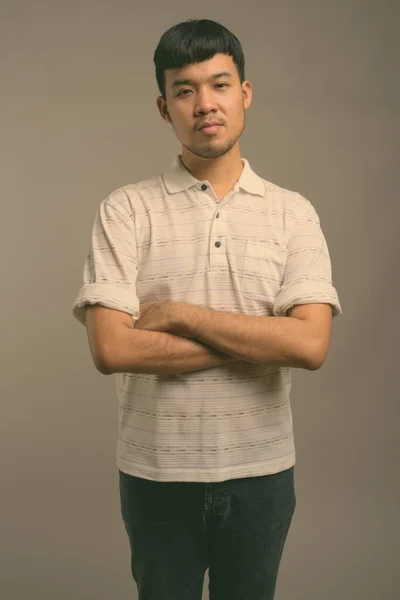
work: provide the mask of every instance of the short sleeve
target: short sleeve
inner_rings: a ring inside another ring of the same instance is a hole
[[[336,289],[332,286],[332,273],[330,256],[325,237],[320,225],[320,220],[312,204],[305,198],[297,194],[297,201],[294,205],[294,224],[291,228],[288,240],[287,257],[282,285],[275,299],[273,312],[275,316],[287,316],[287,311],[296,304],[327,303],[331,305],[333,316],[338,316],[342,314],[342,310]]]
[[[96,215],[92,231],[89,251],[84,262],[83,275],[78,292],[72,307],[73,316],[82,324],[86,326],[86,305],[92,305],[98,303],[105,307],[122,311],[132,315],[133,320],[137,320],[139,316],[139,301],[136,291],[137,267],[137,255],[134,217],[130,200],[126,191],[122,188],[112,194],[101,203]]]

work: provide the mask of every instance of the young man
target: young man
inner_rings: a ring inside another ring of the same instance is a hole
[[[328,351],[333,317],[342,313],[337,293],[332,285],[330,257],[316,211],[306,198],[259,177],[240,153],[239,143],[252,97],[251,83],[245,80],[243,52],[239,40],[223,26],[210,20],[190,20],[174,26],[163,35],[155,52],[156,77],[161,95],[156,101],[162,118],[173,127],[183,149],[162,175],[118,189],[99,205],[81,286],[73,306],[73,315],[86,326],[94,363],[102,374],[116,373],[119,404],[118,459],[122,515],[131,546],[131,567],[141,600],[200,600],[205,572],[209,567],[211,600],[272,600],[280,562],[295,506],[294,473],[295,455],[290,402],[291,368],[315,370],[321,367]]]

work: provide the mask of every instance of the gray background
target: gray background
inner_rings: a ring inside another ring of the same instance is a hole
[[[394,600],[399,597],[398,462],[399,449],[397,367],[399,330],[397,316],[399,256],[398,226],[400,214],[398,193],[399,143],[399,3],[394,1],[283,0],[204,2],[62,1],[0,1],[1,135],[1,379],[0,458],[1,480],[0,590],[3,600],[100,600],[136,598],[136,587],[130,576],[128,543],[120,516],[115,451],[117,431],[117,406],[114,376],[101,376],[93,365],[84,329],[71,315],[98,204],[115,188],[152,176],[168,166],[181,146],[157,112],[153,52],[164,30],[188,17],[215,18],[234,32],[242,42],[254,95],[240,149],[255,171],[264,178],[305,195],[318,211],[331,254],[334,281],[345,313],[334,322],[331,349],[323,368],[316,372],[294,371],[292,401],[298,460],[296,470],[298,505],[286,546],[277,587],[276,600]],[[205,575],[204,598],[209,598]],[[89,418],[95,406],[97,418]]]

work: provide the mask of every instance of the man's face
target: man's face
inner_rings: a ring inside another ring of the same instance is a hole
[[[182,145],[195,155],[204,158],[216,158],[229,152],[237,142],[243,132],[245,124],[245,112],[251,104],[251,84],[247,81],[241,84],[235,63],[229,55],[217,54],[210,59],[201,63],[188,65],[178,69],[170,69],[166,71],[166,102],[160,97],[156,100],[161,114],[166,121],[171,123],[174,130]],[[203,124],[215,121],[220,125],[213,129],[199,129]]]

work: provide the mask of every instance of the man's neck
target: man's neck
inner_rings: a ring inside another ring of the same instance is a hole
[[[188,152],[182,152],[180,157],[183,164],[193,177],[201,181],[208,181],[214,189],[228,187],[232,188],[239,178],[243,170],[243,166],[239,150],[233,153],[235,155],[229,153],[216,159],[202,159]]]

